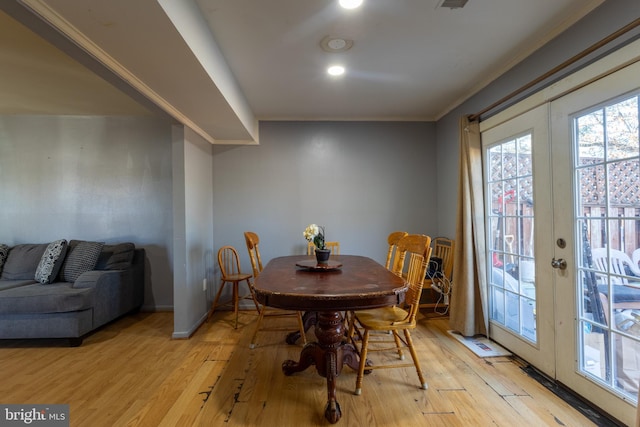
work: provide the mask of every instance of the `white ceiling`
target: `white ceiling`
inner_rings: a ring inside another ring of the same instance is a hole
[[[177,120],[187,124],[211,142],[257,141],[257,120],[437,120],[604,1],[601,0],[470,0],[462,10],[437,7],[441,0],[366,0],[360,9],[349,11],[339,7],[336,0],[21,0],[27,6]],[[142,113],[141,107],[56,49],[0,14],[0,79],[3,96],[0,100],[0,112],[77,114],[80,110],[91,114]],[[325,36],[353,39],[353,47],[344,53],[327,53],[319,45]],[[332,63],[342,63],[348,70],[341,78],[330,78],[324,70]],[[16,16],[4,3],[0,8]]]

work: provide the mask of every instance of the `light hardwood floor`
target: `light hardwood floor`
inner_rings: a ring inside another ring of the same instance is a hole
[[[71,426],[302,426],[329,425],[323,416],[326,399],[326,384],[313,367],[289,377],[283,375],[280,368],[282,361],[289,358],[296,360],[301,347],[287,345],[281,332],[264,332],[259,335],[257,348],[250,350],[249,343],[257,315],[252,312],[240,312],[240,326],[234,331],[232,312],[218,312],[188,340],[170,340],[173,322],[171,313],[141,313],[123,318],[87,338],[81,347],[72,348],[46,343],[0,341],[0,404],[70,404]],[[361,396],[353,395],[356,373],[346,366],[338,379],[337,390],[343,416],[337,426],[543,426],[589,426],[594,424],[526,374],[518,361],[507,358],[480,359],[446,334],[447,320],[421,317],[419,327],[412,333],[429,386],[427,391],[419,389],[416,373],[412,368],[376,371],[365,377]],[[307,338],[314,339],[311,330]]]

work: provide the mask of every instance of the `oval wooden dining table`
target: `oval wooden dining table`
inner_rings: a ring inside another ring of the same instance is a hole
[[[308,343],[302,350],[298,361],[287,360],[282,363],[283,374],[288,375],[302,371],[314,364],[317,372],[327,380],[328,401],[325,410],[325,417],[331,423],[338,422],[342,414],[336,395],[336,379],[345,364],[357,371],[359,362],[357,353],[352,345],[344,342],[345,327],[341,312],[382,307],[401,303],[408,286],[404,279],[394,274],[375,261],[367,257],[351,255],[331,256],[328,266],[314,263],[315,258],[306,256],[285,256],[272,259],[264,268],[255,281],[254,286],[257,299],[262,304],[273,307],[290,310],[317,312],[317,322],[315,326],[316,342]]]

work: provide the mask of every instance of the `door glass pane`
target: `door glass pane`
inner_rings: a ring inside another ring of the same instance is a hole
[[[610,389],[635,401],[640,380],[640,259],[640,161],[639,157],[638,94],[591,109],[573,118],[574,141],[576,212],[578,259],[578,305],[579,309],[578,334],[580,338],[580,371]]]
[[[536,302],[535,279],[533,195],[532,154],[532,134],[529,132],[500,142],[488,148],[486,152],[487,170],[486,178],[489,200],[487,225],[489,230],[488,261],[491,313],[491,320],[504,326],[529,341],[536,342]]]

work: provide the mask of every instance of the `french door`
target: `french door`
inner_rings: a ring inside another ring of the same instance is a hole
[[[538,368],[626,424],[633,425],[640,377],[640,202],[640,62],[636,62],[580,88],[486,129],[482,133],[485,174],[485,201],[490,337]]]
[[[555,259],[565,259],[568,268],[555,271],[555,288],[557,307],[557,342],[572,343],[566,354],[558,352],[556,359],[558,380],[627,424],[633,424],[640,374],[640,271],[637,259],[633,261],[633,254],[640,246],[640,160],[639,127],[640,63],[636,63],[559,99],[551,104],[551,138],[553,150],[553,183],[554,226],[556,236],[568,240],[566,248],[555,247]],[[565,306],[564,301],[573,302]]]
[[[553,357],[555,345],[554,322],[554,303],[552,287],[552,273],[548,266],[548,254],[552,252],[552,213],[549,192],[551,188],[551,170],[548,131],[548,106],[545,104],[482,133],[482,140],[484,151],[486,228],[487,232],[487,259],[489,307],[491,324],[490,337],[518,355],[526,354],[528,361],[550,376],[555,376],[555,362]]]

